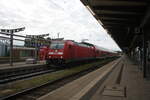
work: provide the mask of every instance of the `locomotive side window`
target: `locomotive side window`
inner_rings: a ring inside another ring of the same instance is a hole
[[[52,43],[50,46],[51,49],[63,49],[64,47],[64,43]]]

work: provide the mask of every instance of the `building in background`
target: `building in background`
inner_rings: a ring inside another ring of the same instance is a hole
[[[0,57],[4,57],[9,55],[9,49],[8,51],[9,42],[7,40],[1,39],[0,40]]]

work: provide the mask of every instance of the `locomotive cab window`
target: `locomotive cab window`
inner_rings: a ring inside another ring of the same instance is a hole
[[[58,43],[60,42],[56,43],[51,43],[50,48],[53,49],[63,49],[64,47],[64,43]]]

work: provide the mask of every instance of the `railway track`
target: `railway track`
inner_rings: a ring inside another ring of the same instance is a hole
[[[55,69],[51,69],[48,67],[44,65],[43,66],[39,66],[35,67],[31,68],[33,67],[29,68],[24,68],[20,69],[22,68],[17,69],[3,70],[0,71],[0,84],[4,84],[10,82],[12,82],[18,80],[27,78],[43,74],[51,72],[56,71]]]
[[[0,80],[0,84],[4,84],[9,82],[13,82],[14,81],[23,79],[28,78],[39,75],[48,73],[56,71],[57,70],[51,69],[50,70],[42,71],[32,73],[23,75],[19,75],[12,77],[8,77],[4,79],[2,79]]]
[[[41,85],[35,87],[29,88],[17,93],[1,98],[0,99],[3,100],[34,100],[45,94],[54,90],[76,79],[92,71],[97,69],[98,68],[111,61],[106,61],[108,62],[104,62],[98,65],[94,65],[94,66],[90,68],[77,73],[72,74],[68,76],[63,77],[52,81],[50,81]]]

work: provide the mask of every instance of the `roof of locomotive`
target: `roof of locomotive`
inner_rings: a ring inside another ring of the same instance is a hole
[[[51,43],[62,43],[66,42],[66,40],[52,40]]]
[[[90,46],[95,46],[93,44],[85,42],[80,42],[83,44]]]

